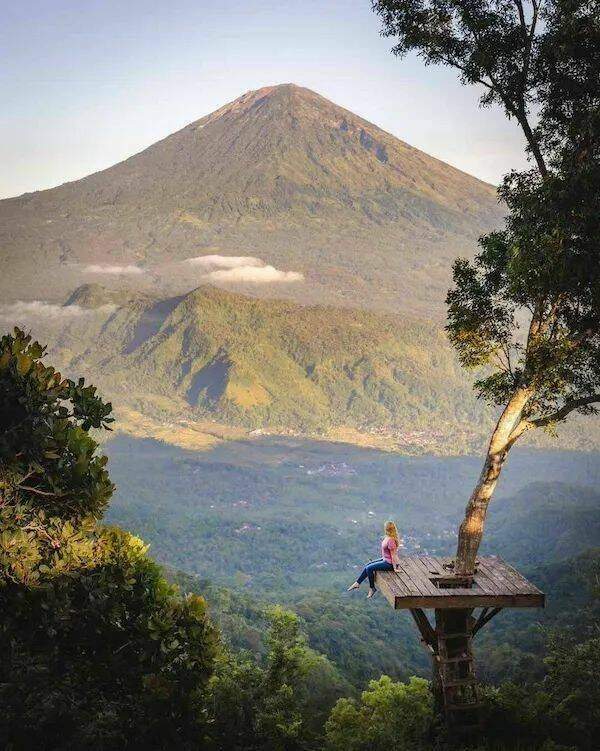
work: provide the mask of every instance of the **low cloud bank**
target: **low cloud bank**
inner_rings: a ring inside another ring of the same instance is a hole
[[[65,306],[39,301],[28,302],[18,301],[17,302],[0,306],[0,320],[9,321],[15,324],[43,319],[62,321],[75,319],[84,316],[90,316],[97,313],[106,314],[113,312],[117,306],[111,305],[105,305],[94,309],[84,308],[76,304]]]
[[[250,256],[226,256],[213,254],[194,257],[186,259],[184,263],[194,266],[204,268],[231,269],[239,267],[257,267],[264,266],[264,262],[258,258]]]
[[[236,268],[215,270],[207,274],[207,278],[214,281],[237,282],[263,283],[284,282],[291,282],[302,281],[304,277],[303,273],[291,271],[284,271],[277,269],[271,265],[266,265],[261,267],[245,266],[241,266]]]
[[[118,265],[96,264],[92,264],[84,267],[84,272],[97,274],[120,275],[138,275],[146,273],[144,269],[135,265]]]
[[[211,281],[219,282],[269,283],[292,282],[304,281],[303,273],[292,271],[283,271],[265,263],[262,259],[251,256],[225,256],[212,254],[186,259],[183,263],[206,271],[204,278]]]

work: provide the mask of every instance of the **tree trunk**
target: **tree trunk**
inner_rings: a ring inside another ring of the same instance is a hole
[[[519,389],[513,395],[506,406],[493,432],[479,479],[466,507],[464,521],[460,524],[454,574],[461,576],[472,576],[475,571],[476,556],[482,539],[487,510],[505,461],[512,444],[511,435],[521,420],[523,409],[530,397],[530,392],[525,389]]]

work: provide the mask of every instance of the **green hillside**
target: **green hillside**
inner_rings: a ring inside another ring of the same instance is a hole
[[[492,506],[484,550],[493,551],[523,567],[542,564],[550,561],[566,559],[588,548],[597,546],[600,541],[600,495],[596,488],[585,488],[575,483],[537,481],[529,484],[514,496]]]
[[[508,609],[502,613],[477,637],[478,669],[481,679],[487,683],[514,681],[523,683],[541,679],[545,673],[544,660],[547,638],[553,629],[565,629],[582,641],[592,633],[599,617],[599,602],[593,591],[600,571],[600,549],[596,548],[565,560],[555,559],[550,563],[530,569],[527,573],[547,595],[548,605],[544,611],[520,612]],[[288,601],[287,605],[299,615],[312,648],[326,655],[355,688],[360,688],[369,680],[385,674],[399,681],[413,674],[429,677],[431,668],[429,659],[419,642],[418,633],[408,612],[392,611],[385,602],[375,602],[366,607],[362,599],[343,598],[331,590],[320,592],[316,590]],[[248,650],[261,656],[265,654],[266,613],[270,604],[267,598],[213,585],[209,580],[168,568],[169,578],[178,584],[183,592],[203,593],[209,603],[211,616],[221,629],[229,645],[236,650]]]
[[[56,336],[53,354],[68,370],[90,374],[110,394],[117,407],[125,406],[159,418],[213,419],[247,428],[344,438],[357,433],[373,440],[385,439],[391,447],[446,452],[472,446],[482,433],[486,414],[472,393],[441,328],[398,316],[320,306],[306,307],[283,301],[258,299],[203,286],[181,297],[156,301],[140,295],[116,302],[115,293],[93,286],[78,289],[70,298],[71,304],[97,311],[71,319]]]
[[[282,300],[264,300],[205,285],[179,297],[159,298],[130,289],[114,290],[96,284],[77,287],[63,306],[22,305],[0,320],[9,330],[14,322],[31,329],[34,336],[51,344],[50,354],[65,374],[81,374],[98,383],[115,405],[119,429],[140,437],[158,438],[185,448],[205,448],[220,440],[265,433],[309,436],[413,454],[454,454],[480,452],[493,422],[493,410],[475,398],[471,386],[473,375],[462,370],[441,326],[409,317],[348,308],[305,306]],[[528,437],[529,445],[594,450],[600,445],[598,420],[588,418],[583,432],[576,418],[559,429],[559,442],[540,431]]]

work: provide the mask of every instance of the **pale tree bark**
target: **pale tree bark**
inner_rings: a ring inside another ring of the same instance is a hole
[[[495,427],[490,440],[480,476],[466,506],[464,521],[460,524],[455,565],[455,575],[469,577],[475,573],[476,556],[482,539],[487,510],[509,451],[516,440],[523,432],[523,412],[533,393],[531,389],[523,386],[516,388],[506,405]],[[531,344],[549,325],[549,321],[543,318],[543,301],[539,301],[529,326],[526,349],[527,352]]]
[[[514,444],[523,434],[532,429],[547,426],[565,419],[571,412],[600,403],[600,394],[596,393],[566,401],[559,409],[536,419],[523,418],[523,411],[533,395],[532,391],[523,388],[515,391],[500,417],[492,435],[480,477],[466,507],[464,519],[460,526],[455,564],[455,575],[469,577],[474,575],[477,554],[482,538],[487,510],[508,453]]]
[[[476,557],[482,538],[487,510],[508,453],[515,440],[514,432],[520,424],[524,408],[531,397],[531,392],[526,389],[517,389],[510,399],[498,421],[491,437],[481,474],[466,507],[464,519],[460,526],[455,564],[455,574],[461,576],[473,576],[475,569]]]

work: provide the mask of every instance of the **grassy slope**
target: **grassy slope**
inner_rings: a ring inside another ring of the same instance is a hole
[[[460,368],[441,327],[410,318],[344,308],[299,305],[281,300],[263,300],[206,286],[176,298],[158,299],[142,295],[104,291],[96,285],[83,287],[71,298],[87,313],[58,320],[59,327],[34,326],[34,335],[53,342],[52,357],[66,371],[88,376],[112,398],[120,418],[134,410],[165,426],[147,432],[183,445],[190,442],[176,432],[189,433],[189,421],[196,422],[200,432],[226,434],[222,426],[211,431],[206,420],[246,429],[323,437],[409,453],[456,454],[480,450],[493,423],[493,413],[473,396],[470,375]],[[586,432],[574,420],[560,429],[560,448],[594,449],[598,444],[598,419],[586,418]],[[558,445],[538,430],[526,439],[536,445]],[[140,434],[139,425],[131,431]]]
[[[348,430],[376,442],[382,434],[390,447],[411,451],[434,450],[443,453],[472,448],[482,436],[490,416],[476,400],[440,328],[398,316],[329,307],[305,307],[278,300],[261,300],[204,286],[180,298],[155,301],[140,296],[107,315],[102,307],[63,326],[51,353],[69,371],[86,373],[110,394],[116,404],[162,419],[211,419],[243,427],[336,437]],[[88,292],[95,306],[101,301],[97,287]],[[73,299],[85,303],[84,291]]]

